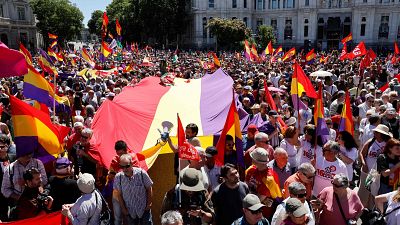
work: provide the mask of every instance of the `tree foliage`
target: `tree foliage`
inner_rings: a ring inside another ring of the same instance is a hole
[[[87,27],[88,25],[89,31],[90,33],[95,34],[100,37],[101,35],[100,31],[101,29],[102,21],[103,11],[99,10],[97,10],[93,12],[92,11],[91,18],[88,22]]]
[[[275,34],[274,36],[274,31],[273,27],[265,25],[260,25],[258,28],[258,42],[260,46],[262,49],[266,47],[271,40],[272,42],[273,45],[276,41]]]
[[[39,31],[43,36],[45,43],[49,43],[48,37],[47,33],[52,33],[58,35],[60,40],[72,40],[74,37],[79,36],[83,26],[82,22],[84,17],[81,11],[76,7],[72,5],[70,1],[66,0],[31,0],[30,4],[36,17],[39,22],[37,23],[37,27]]]
[[[240,20],[236,19],[230,20],[232,19],[214,18],[208,22],[207,27],[211,30],[209,31],[217,37],[218,48],[233,49],[239,47],[241,42],[246,39],[250,37],[251,30],[247,28],[244,22]]]

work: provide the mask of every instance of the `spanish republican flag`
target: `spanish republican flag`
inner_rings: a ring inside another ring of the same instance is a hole
[[[248,61],[252,61],[252,57],[251,50],[249,44],[247,40],[245,40],[245,56]]]
[[[63,140],[70,130],[64,127],[60,127],[53,124],[52,123],[49,115],[35,108],[11,95],[10,96],[11,111],[14,130],[17,156],[16,157],[28,154],[34,153],[34,157],[38,158],[45,163],[55,159],[60,154],[64,152],[63,147]]]
[[[19,51],[25,56],[26,62],[30,65],[32,65],[32,58],[31,54],[25,47],[21,42],[19,45]]]
[[[59,36],[49,33],[48,34],[49,39],[57,39],[58,37]]]
[[[213,61],[214,61],[214,65],[218,67],[218,68],[222,66],[221,65],[220,61],[217,56],[216,53],[212,52],[211,55],[212,53]]]
[[[107,28],[109,21],[108,17],[106,12],[104,12],[103,15],[102,20],[103,18],[102,23],[102,30],[103,28],[106,32],[107,30]]]
[[[282,58],[283,63],[284,62],[288,60],[296,54],[296,50],[294,47],[292,48],[287,52],[285,54]]]
[[[254,61],[258,61],[259,60],[259,56],[258,55],[256,46],[253,44],[251,50],[251,54]]]
[[[273,54],[273,50],[272,41],[270,41],[267,46],[265,50],[265,55],[272,55]]]
[[[340,123],[339,127],[339,131],[346,131],[353,135],[354,135],[354,125],[352,115],[352,110],[350,102],[350,95],[348,91],[346,91],[345,102],[341,115]]]
[[[93,68],[95,67],[95,63],[94,62],[91,58],[89,54],[85,48],[82,48],[81,53],[83,59]]]
[[[103,55],[103,56],[107,58],[111,53],[112,51],[111,47],[110,49],[107,43],[103,41],[101,47],[101,52]]]
[[[310,80],[309,80],[299,64],[296,62],[294,66],[294,72],[292,78],[291,89],[292,101],[295,108],[296,109],[301,109],[299,108],[306,109],[305,105],[301,102],[299,98],[301,97],[304,92],[307,96],[311,98],[317,98],[318,96]]]
[[[342,43],[345,43],[352,40],[352,34],[350,31],[350,34],[341,40]]]
[[[308,62],[312,60],[316,57],[316,55],[314,51],[315,51],[314,48],[308,52],[306,56],[306,61]]]
[[[323,95],[322,86],[320,83],[319,87],[318,96],[316,100],[315,106],[314,117],[314,122],[316,126],[316,135],[329,135],[329,128],[328,128],[324,118],[324,114]]]
[[[224,159],[226,143],[226,136],[229,135],[234,138],[236,154],[238,165],[245,167],[244,166],[244,159],[243,146],[241,130],[239,117],[234,98],[233,97],[229,110],[224,127],[222,131],[219,139],[216,146],[218,153],[216,159],[216,164],[220,166],[225,165]]]
[[[343,49],[342,47],[341,55],[339,57],[340,60],[343,61],[346,59],[347,59],[347,46],[346,42],[344,43],[343,44]]]
[[[122,29],[119,23],[118,19],[116,19],[116,31],[119,37],[120,35],[121,37],[121,31]]]
[[[400,53],[400,51],[397,43],[395,40],[394,45],[394,51],[395,55],[399,55]]]

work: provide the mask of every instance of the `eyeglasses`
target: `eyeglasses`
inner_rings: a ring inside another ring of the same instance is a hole
[[[261,208],[257,210],[253,210],[247,209],[252,213],[250,214],[256,215],[260,213],[262,213],[262,209]]]
[[[314,174],[308,176],[307,174],[303,173],[303,174],[307,179],[311,179],[315,177],[315,174]]]
[[[308,195],[305,193],[301,194],[297,194],[296,197],[299,198],[304,198]]]
[[[124,165],[120,165],[122,164],[118,165],[123,169],[127,169],[131,167],[131,165],[130,164]]]

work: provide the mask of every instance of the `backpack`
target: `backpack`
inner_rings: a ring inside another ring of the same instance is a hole
[[[111,211],[108,205],[108,204],[102,195],[98,190],[95,191],[101,196],[102,204],[102,208],[100,214],[100,218],[99,225],[110,225],[111,223]],[[96,201],[96,205],[98,204],[97,201],[97,194],[95,194]]]

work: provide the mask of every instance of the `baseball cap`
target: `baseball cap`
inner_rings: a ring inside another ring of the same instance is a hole
[[[72,164],[72,162],[65,157],[61,157],[57,158],[57,159],[55,163],[55,167],[58,169],[66,167]]]
[[[287,213],[291,214],[296,217],[300,217],[308,213],[302,202],[296,198],[289,198],[286,203],[285,208]]]
[[[273,110],[271,110],[268,112],[268,116],[270,116],[277,117],[278,115],[277,111]]]
[[[218,152],[216,148],[217,147],[211,146],[210,146],[206,148],[205,152],[205,156],[209,158],[210,158],[218,154]]]
[[[250,124],[247,129],[248,134],[249,133],[256,134],[258,133],[258,129],[256,125],[254,124]]]
[[[256,195],[252,194],[247,194],[243,200],[242,202],[243,206],[243,208],[245,208],[250,210],[255,211],[263,207],[265,207],[265,205],[261,203],[260,199]]]

